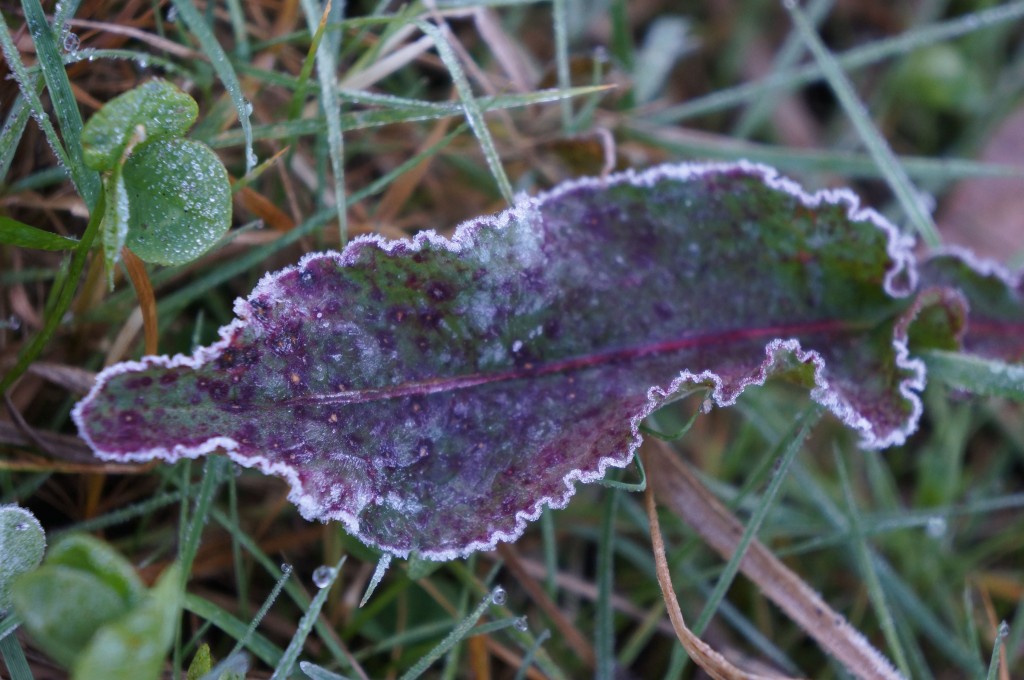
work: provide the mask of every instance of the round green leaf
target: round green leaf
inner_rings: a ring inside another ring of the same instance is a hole
[[[148,144],[130,157],[123,170],[124,183],[128,193],[130,218],[127,246],[145,261],[171,265],[186,263],[197,258],[215,244],[229,228],[231,219],[231,192],[226,171],[215,153],[203,143],[182,139],[169,139]]]
[[[74,665],[72,679],[77,680],[89,680],[103,677],[107,680],[154,680],[161,675],[163,663],[174,637],[175,626],[181,605],[181,570],[175,565],[166,571],[142,603],[123,617],[99,630]]]
[[[124,603],[126,609],[136,605],[145,595],[145,587],[131,564],[106,543],[86,534],[73,534],[59,541],[51,550],[46,560],[46,566],[62,566],[85,572],[97,581],[112,589]],[[75,601],[71,595],[67,595],[70,600]]]
[[[90,168],[101,171],[109,171],[119,164],[129,143],[135,137],[139,146],[159,140],[183,136],[196,120],[199,108],[193,98],[169,82],[162,80],[152,80],[109,101],[91,117],[84,127],[81,136],[84,163]]]
[[[15,577],[35,568],[42,559],[46,546],[45,534],[41,526],[32,513],[15,505],[0,506],[0,614],[11,606],[11,583]]]
[[[71,666],[102,625],[117,619],[129,611],[129,605],[115,589],[92,573],[63,565],[48,564],[15,580],[12,588],[13,604],[33,640],[53,659],[65,666]]]

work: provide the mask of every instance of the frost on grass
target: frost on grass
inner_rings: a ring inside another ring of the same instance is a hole
[[[908,308],[917,279],[908,243],[876,213],[859,208],[852,193],[835,191],[809,195],[765,166],[741,165],[679,165],[565,184],[538,198],[522,198],[508,211],[461,225],[450,240],[428,232],[410,240],[357,239],[341,253],[309,254],[298,265],[264,277],[249,297],[236,303],[237,320],[221,330],[222,341],[189,357],[149,357],[107,369],[73,413],[82,435],[102,458],[119,460],[180,459],[222,450],[242,465],[285,477],[292,487],[291,497],[306,518],[342,521],[351,533],[391,554],[446,559],[515,539],[544,506],[564,507],[578,482],[596,481],[609,467],[625,466],[639,444],[639,420],[695,383],[708,386],[717,405],[730,405],[744,388],[779,374],[809,387],[811,395],[857,431],[868,448],[898,444],[917,426],[924,367],[908,356],[902,313]]]

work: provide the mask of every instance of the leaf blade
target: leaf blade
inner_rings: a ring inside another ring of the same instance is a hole
[[[222,447],[239,463],[287,478],[304,516],[340,520],[359,538],[392,554],[446,559],[515,538],[545,505],[564,507],[578,482],[595,481],[610,467],[626,465],[640,440],[639,421],[686,387],[708,385],[717,404],[728,405],[745,389],[780,373],[812,388],[812,397],[859,430],[866,445],[878,447],[900,442],[919,416],[923,366],[908,358],[898,315],[908,305],[913,264],[906,240],[843,191],[809,196],[761,165],[670,165],[643,172],[569,183],[540,198],[523,200],[500,216],[464,224],[450,241],[429,233],[408,242],[358,238],[341,254],[315,254],[265,280],[235,309],[241,318],[222,330],[222,342],[191,357],[154,358],[109,369],[74,414],[82,434],[100,456],[134,460],[202,455]]]

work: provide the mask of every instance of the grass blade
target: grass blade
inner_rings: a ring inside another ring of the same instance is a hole
[[[612,592],[614,579],[615,527],[619,493],[616,489],[608,489],[602,518],[601,535],[598,546],[597,569],[597,584],[598,594],[596,606],[595,640],[594,644],[595,658],[595,678],[602,680],[611,680],[616,677],[615,635],[614,618],[615,612],[612,606]]]
[[[204,18],[189,0],[172,0],[174,6],[177,10],[180,17],[198,41],[201,48],[206,55],[235,105],[245,141],[245,173],[248,174],[258,163],[253,147],[253,140],[251,122],[251,104],[245,99],[236,73],[229,59]]]
[[[891,189],[916,230],[929,246],[936,247],[941,244],[941,238],[930,214],[925,208],[918,191],[913,185],[906,172],[884,138],[875,127],[866,108],[857,96],[851,84],[832,55],[821,40],[795,0],[783,0],[783,5],[789,13],[798,31],[808,46],[858,134],[885,177]]]
[[[760,529],[796,455],[801,449],[805,440],[811,429],[819,421],[824,409],[819,405],[814,405],[804,412],[796,421],[791,429],[781,439],[777,449],[782,450],[777,457],[776,466],[768,486],[750,519],[734,551],[693,627],[694,633],[699,636],[704,632],[719,604],[724,597],[740,569],[740,564]]]
[[[1000,623],[994,644],[987,674],[987,680],[997,680],[999,673],[1001,657],[1005,647],[1005,641],[1009,634],[1009,628],[1005,621]]]
[[[0,639],[0,656],[2,656],[8,671],[10,680],[33,680],[33,676],[24,653],[16,636],[14,635],[8,635]]]
[[[321,107],[326,121],[328,149],[333,175],[335,204],[339,226],[339,235],[340,247],[344,247],[347,240],[347,217],[344,182],[344,146],[339,105],[336,57],[340,40],[320,40],[316,50],[315,62],[321,94]],[[317,35],[320,26],[324,25],[332,15],[343,13],[344,0],[339,0],[336,11],[332,13],[332,3],[328,2],[321,18],[314,0],[302,0],[302,6],[307,18],[310,36]],[[340,38],[341,33],[335,34]]]
[[[275,667],[282,656],[282,651],[266,638],[257,632],[248,633],[249,626],[225,610],[210,601],[191,593],[186,592],[184,599],[184,609],[211,623],[215,626],[236,639],[245,641],[244,647],[269,666]]]
[[[1011,364],[963,353],[935,350],[923,353],[923,358],[927,367],[929,378],[943,383],[948,386],[981,395],[1005,397],[1019,401],[1024,401],[1024,366],[1017,364]]]
[[[559,88],[565,90],[571,88],[571,77],[569,59],[568,16],[567,0],[552,0],[552,8],[557,76]],[[562,118],[563,133],[568,133],[572,124],[572,108],[570,100],[564,99],[560,102]]]
[[[441,29],[427,22],[422,21],[416,23],[426,35],[432,38],[440,55],[452,78],[460,97],[467,121],[478,139],[483,154],[504,198],[511,204],[514,199],[514,193],[499,156],[477,100],[472,94],[472,90],[458,59]]]
[[[862,529],[862,522],[855,501],[846,465],[837,453],[836,464],[848,511],[848,521],[853,534],[853,546],[870,599],[881,628],[897,665],[904,677],[911,677],[907,654],[897,634],[891,606],[887,601],[871,557]]]
[[[422,675],[432,664],[443,656],[448,650],[467,636],[485,612],[493,603],[491,595],[487,595],[473,611],[464,619],[436,646],[419,660],[411,669],[401,676],[400,680],[414,680]]]
[[[0,184],[6,178],[18,144],[26,128],[30,113],[30,108],[26,105],[24,96],[18,95],[13,101],[0,136]]]
[[[43,327],[31,341],[22,349],[14,366],[0,381],[0,394],[4,393],[24,372],[33,361],[39,356],[70,307],[78,282],[88,256],[89,250],[98,232],[103,210],[103,198],[101,194],[83,236],[72,256],[65,281],[59,288],[59,292],[55,294],[53,307],[49,311],[45,319]],[[6,35],[6,30],[1,30],[0,35]]]
[[[320,589],[314,598],[300,621],[297,629],[284,653],[270,680],[283,680],[289,676],[301,652],[306,639],[314,624],[321,610],[347,556],[343,556],[330,571],[330,578],[324,583],[316,583]]]
[[[769,92],[752,101],[733,128],[733,134],[737,137],[742,138],[749,137],[757,125],[762,121],[782,95],[778,91]],[[785,72],[793,67],[802,55],[804,46],[797,32],[791,32],[778,52],[770,69],[771,73]],[[806,10],[807,18],[816,29],[834,4],[836,0],[813,0]]]
[[[79,241],[34,227],[5,216],[0,216],[0,244],[11,245],[18,247],[53,251],[72,250],[78,247]]]
[[[90,208],[95,206],[100,190],[99,174],[84,165],[80,140],[83,121],[69,81],[57,42],[57,37],[47,21],[39,0],[23,0],[22,5],[29,30],[33,38],[40,68],[63,136],[69,171],[82,197]]]
[[[85,180],[76,176],[72,171],[73,165],[61,141],[48,116],[36,90],[35,79],[30,77],[21,59],[17,48],[14,43],[2,13],[0,13],[0,47],[13,77],[17,82],[31,114],[43,131],[47,141],[65,172],[67,172],[78,189],[80,194],[84,196],[86,189],[83,188]]]
[[[983,29],[1015,21],[1024,17],[1024,1],[1018,1],[972,13],[850,50],[836,56],[837,63],[845,70],[855,70],[895,56],[902,55],[921,47],[964,36]],[[651,115],[648,121],[666,124],[673,123],[729,108],[755,100],[765,94],[782,89],[793,89],[823,79],[823,74],[820,65],[815,64],[789,71],[777,72],[760,80],[717,91],[703,97],[672,107]]]

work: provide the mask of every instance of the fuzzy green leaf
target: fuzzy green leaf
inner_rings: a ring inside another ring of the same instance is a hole
[[[11,592],[11,582],[18,576],[34,569],[41,561],[45,550],[46,542],[45,532],[32,513],[15,505],[0,506],[0,616],[12,605]]]
[[[102,626],[124,615],[142,599],[145,589],[131,565],[105,543],[86,535],[72,535],[58,542],[50,551],[42,567],[15,580],[12,590],[14,608],[23,619],[25,627],[39,646],[61,664],[70,667]]]

